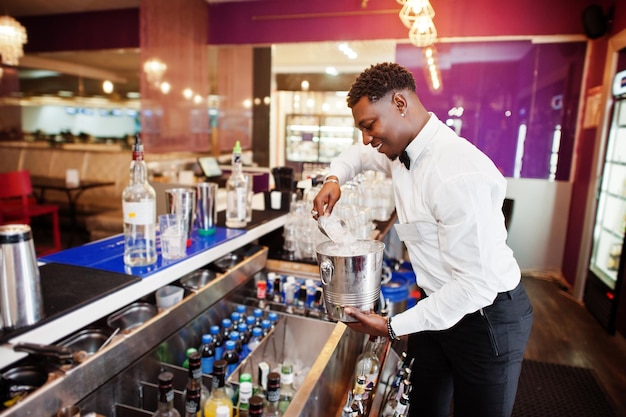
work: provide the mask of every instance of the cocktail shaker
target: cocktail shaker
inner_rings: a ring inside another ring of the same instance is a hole
[[[36,257],[31,228],[26,224],[0,225],[0,317],[2,321],[2,327],[6,329],[14,329],[35,324],[43,317],[43,304],[40,280],[40,273]]]

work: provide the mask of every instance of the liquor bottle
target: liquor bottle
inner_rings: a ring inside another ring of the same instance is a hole
[[[380,369],[380,362],[378,354],[378,350],[384,338],[381,338],[370,336],[367,342],[364,350],[357,358],[357,362],[355,372],[355,376],[362,375],[366,377],[365,388],[366,391],[364,397],[366,402],[371,401],[377,386]]]
[[[132,161],[130,165],[130,178],[128,186],[122,192],[122,203],[124,227],[124,263],[129,266],[144,266],[153,264],[157,261],[156,246],[156,195],[154,189],[148,182],[148,170],[144,160],[143,146],[138,134],[133,150]]]
[[[244,228],[247,224],[246,220],[248,207],[247,204],[247,180],[243,173],[243,166],[240,143],[238,140],[234,147],[232,157],[232,172],[226,183],[227,198],[226,221],[226,227],[233,228]]]
[[[212,374],[213,370],[213,364],[215,360],[215,348],[211,334],[203,334],[202,337],[202,343],[199,349],[202,358],[201,363],[202,373],[208,375]]]
[[[262,398],[258,396],[254,396],[250,398],[249,405],[249,412],[248,416],[251,417],[262,417],[265,415],[264,410],[264,402]]]
[[[242,381],[239,386],[239,391],[237,409],[238,417],[248,417],[249,409],[249,405],[250,407],[249,401],[252,396],[252,383],[247,381]]]
[[[281,377],[279,373],[275,372],[270,372],[267,377],[267,381],[266,402],[264,410],[264,417],[280,417],[282,414],[279,409],[280,392],[281,382]]]
[[[409,396],[407,393],[403,393],[400,400],[397,405],[394,411],[393,417],[397,417],[406,416],[408,412],[409,402]]]
[[[159,388],[158,409],[153,415],[153,417],[180,417],[180,413],[174,408],[174,391],[172,386],[173,376],[172,372],[161,372],[158,377],[159,383]]]
[[[224,350],[224,344],[223,346],[224,341],[222,336],[220,332],[220,329],[218,325],[211,325],[209,331],[213,339],[214,346],[215,352],[215,360],[218,360],[222,358]]]
[[[391,392],[386,398],[381,415],[383,417],[393,417],[398,409],[402,397],[406,395],[408,397],[412,388],[410,380],[404,379],[398,388],[392,396]],[[402,411],[402,407],[400,406],[400,407]]]
[[[198,389],[200,392],[200,406],[198,410],[202,410],[210,394],[208,389],[202,382],[202,375],[201,362],[202,358],[200,353],[196,351],[193,351],[188,354],[188,362],[189,366],[188,373],[188,379],[183,394],[183,403],[187,412],[188,392]],[[198,412],[197,416],[201,417],[203,413]]]
[[[195,417],[202,416],[201,399],[201,390],[197,385],[192,388],[186,389],[186,395],[184,399],[184,417]]]
[[[233,405],[231,397],[226,391],[225,385],[227,362],[224,360],[219,360],[214,363],[213,381],[211,393],[205,404],[203,411],[204,411],[204,417],[217,417],[217,407],[224,406],[228,407],[228,416],[233,417]]]
[[[293,366],[288,363],[283,363],[281,367],[280,376],[280,390],[278,407],[280,412],[284,414],[288,408],[295,394],[295,390],[293,387],[293,381],[294,377],[293,372]]]
[[[235,341],[231,340],[225,341],[225,348],[222,360],[226,361],[227,366],[226,373],[226,377],[230,376],[236,368],[239,362],[239,356],[237,352],[236,353],[236,348]],[[215,369],[215,362],[214,367]]]
[[[353,397],[352,398],[351,408],[354,417],[363,417],[368,415],[368,411],[366,401],[364,397],[366,392],[365,385],[366,380],[364,375],[358,375],[352,392]]]

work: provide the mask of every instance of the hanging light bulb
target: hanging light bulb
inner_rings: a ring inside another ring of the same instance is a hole
[[[109,80],[105,80],[102,85],[102,86],[104,93],[109,94],[113,93],[114,87],[113,83]]]
[[[0,16],[0,54],[2,63],[6,65],[17,66],[19,58],[23,56],[23,46],[27,41],[27,36],[25,28],[17,21],[13,18],[5,15],[6,16]]]
[[[405,1],[399,4],[403,4],[403,6],[399,13],[400,19],[405,26],[410,29],[414,24],[415,21],[423,16],[427,16],[432,20],[435,14],[434,10],[432,6],[428,0],[403,0]]]
[[[434,23],[430,17],[425,15],[419,15],[409,31],[409,39],[414,46],[421,47],[426,47],[432,45],[436,41],[437,33]]]

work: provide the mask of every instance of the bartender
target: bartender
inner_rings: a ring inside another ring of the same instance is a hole
[[[415,306],[390,318],[346,307],[344,312],[358,321],[346,324],[355,331],[395,339],[408,335],[408,356],[415,358],[411,380],[410,416],[448,417],[452,401],[455,416],[504,417],[512,413],[523,356],[530,333],[533,316],[532,308],[521,282],[521,273],[512,251],[506,244],[507,235],[502,208],[506,190],[506,180],[488,157],[426,110],[416,92],[415,80],[408,70],[396,63],[382,63],[370,67],[359,75],[348,93],[347,101],[356,125],[362,132],[363,143],[356,144],[333,160],[322,188],[314,199],[312,213],[314,218],[331,213],[341,194],[340,185],[364,170],[379,170],[392,177],[398,223],[396,228],[399,238],[405,243],[418,285],[425,295]]]

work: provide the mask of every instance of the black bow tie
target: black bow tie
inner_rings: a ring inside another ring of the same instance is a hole
[[[410,158],[407,153],[406,151],[403,151],[401,155],[399,157],[400,161],[405,165],[406,169],[410,169]]]

